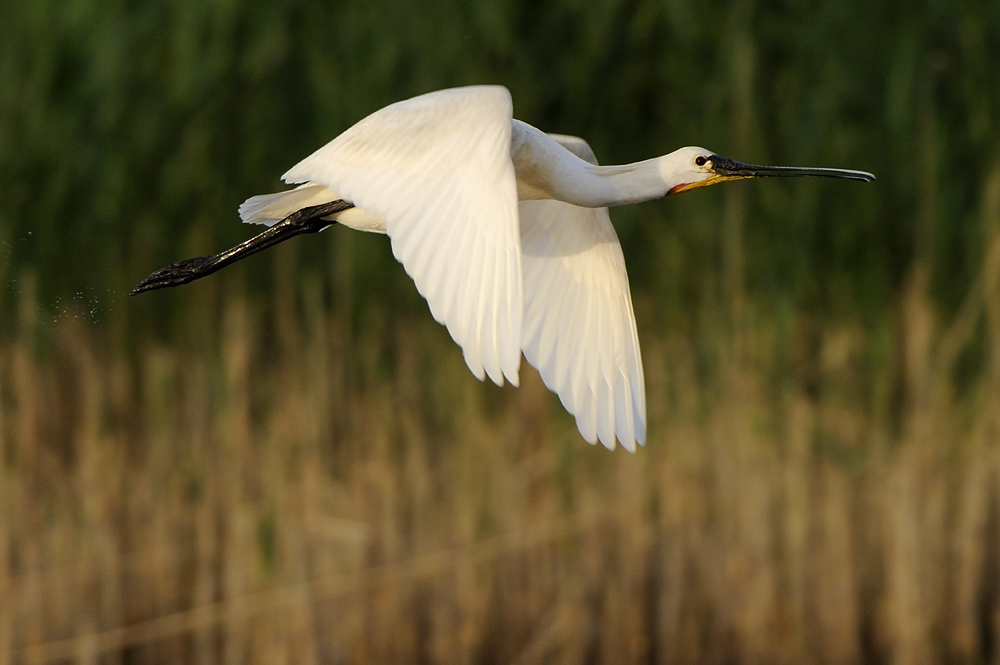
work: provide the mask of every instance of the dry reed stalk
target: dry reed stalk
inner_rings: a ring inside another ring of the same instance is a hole
[[[935,368],[943,334],[924,303],[902,306],[912,330],[900,369],[906,378],[904,426],[895,430],[888,418],[887,379],[861,364],[869,340],[850,322],[815,334],[812,377],[781,376],[778,335],[747,306],[745,342],[736,358],[719,336],[713,349],[727,373],[712,380],[695,367],[693,338],[644,339],[653,439],[635,456],[588,448],[531,369],[517,392],[474,383],[449,341],[433,324],[398,326],[375,316],[367,334],[345,347],[346,322],[323,311],[323,285],[307,279],[299,291],[285,284],[286,309],[232,300],[215,335],[195,348],[142,346],[133,367],[72,319],[51,328],[52,352],[37,353],[34,333],[0,344],[0,496],[7,508],[0,517],[0,647],[7,662],[88,661],[495,662],[745,662],[844,663],[891,658],[899,662],[978,661],[995,655],[1000,549],[998,507],[1000,392],[991,372],[961,404]],[[979,312],[992,317],[996,285],[986,285]]]

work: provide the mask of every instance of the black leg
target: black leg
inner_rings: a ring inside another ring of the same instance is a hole
[[[335,223],[321,218],[355,207],[352,203],[342,200],[300,209],[259,234],[236,246],[216,255],[197,257],[171,264],[152,273],[135,287],[129,294],[134,295],[147,291],[184,284],[216,272],[226,266],[250,255],[271,247],[290,238],[301,234],[317,232]]]

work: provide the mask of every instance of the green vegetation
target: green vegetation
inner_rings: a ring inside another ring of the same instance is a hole
[[[51,660],[386,662],[722,662],[992,662],[1000,639],[1000,85],[1000,4],[985,2],[593,2],[289,2],[36,0],[0,3],[0,476],[0,663]],[[337,229],[291,242],[190,286],[131,299],[124,295],[142,276],[174,260],[218,251],[249,236],[234,211],[246,196],[279,188],[278,174],[358,119],[390,102],[435,88],[486,82],[510,87],[517,117],[545,129],[585,136],[604,163],[633,161],[694,143],[746,161],[855,168],[877,173],[873,186],[817,181],[738,183],[612,212],[628,260],[647,372],[651,440],[636,456],[587,447],[558,403],[527,368],[520,390],[478,384],[381,239]]]

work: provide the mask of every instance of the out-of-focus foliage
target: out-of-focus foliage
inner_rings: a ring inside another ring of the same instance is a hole
[[[0,0],[0,661],[53,662],[58,660],[364,662],[993,662],[997,659],[1000,494],[1000,3],[994,1],[688,2],[681,0],[404,0],[244,2],[233,0]],[[191,285],[129,299],[128,289],[151,271],[177,259],[220,251],[259,230],[239,225],[235,207],[248,196],[276,189],[285,169],[373,110],[423,91],[471,83],[501,83],[512,89],[517,117],[547,130],[585,136],[604,163],[635,161],[695,143],[744,161],[865,169],[879,176],[873,185],[815,180],[739,182],[612,212],[630,270],[647,376],[650,442],[635,456],[590,448],[534,371],[524,367],[520,389],[477,383],[380,237],[337,229],[292,241]]]
[[[769,308],[806,307],[828,316],[880,317],[918,253],[929,268],[938,306],[952,311],[981,260],[982,230],[978,221],[983,174],[996,162],[1000,121],[1000,4],[985,2],[713,2],[598,0],[462,2],[399,1],[238,3],[233,0],[153,1],[41,0],[0,5],[0,244],[1,309],[9,314],[24,268],[37,271],[43,307],[84,297],[113,310],[119,294],[154,268],[193,253],[216,251],[250,234],[236,223],[235,207],[247,196],[279,187],[278,174],[370,111],[398,99],[442,87],[485,82],[506,84],[513,92],[517,116],[542,128],[586,136],[603,162],[634,161],[694,143],[750,161],[862,168],[880,176],[875,186],[811,182],[742,184],[734,194],[700,193],[616,213],[636,291],[649,296],[663,315],[727,293],[710,285],[735,280]],[[392,260],[383,244],[357,241],[352,269],[363,276],[389,269]],[[129,309],[162,309],[169,295]],[[735,205],[746,224],[724,224]],[[234,270],[261,273],[261,260]]]

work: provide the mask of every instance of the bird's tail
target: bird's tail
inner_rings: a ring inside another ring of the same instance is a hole
[[[240,205],[239,214],[243,223],[263,224],[267,226],[271,226],[284,219],[297,210],[334,201],[339,198],[326,187],[315,183],[305,183],[293,189],[271,194],[253,196]]]

